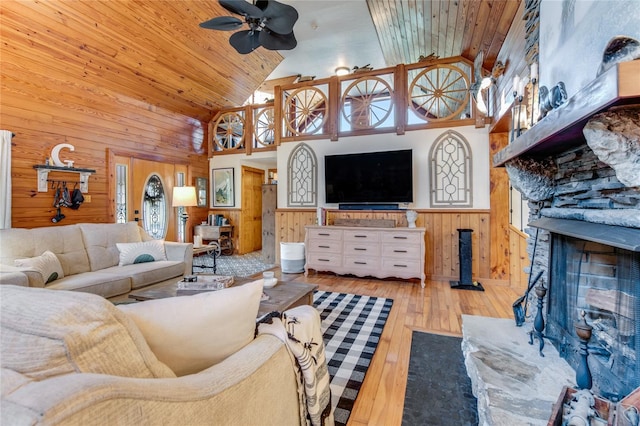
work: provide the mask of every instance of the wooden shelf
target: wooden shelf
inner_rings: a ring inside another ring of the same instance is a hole
[[[510,160],[526,154],[530,158],[543,158],[564,151],[569,148],[583,144],[585,140],[582,131],[586,123],[592,116],[613,106],[625,105],[640,103],[640,61],[636,60],[618,64],[594,80],[568,100],[565,104],[549,112],[546,117],[541,120],[506,147],[494,155],[493,160],[494,167],[502,166]]]
[[[92,169],[78,168],[60,166],[44,165],[34,165],[33,168],[37,170],[38,176],[38,192],[48,192],[48,174],[52,171],[58,172],[77,173],[80,175],[80,191],[84,193],[88,193],[88,180],[90,175],[95,173],[96,171]]]

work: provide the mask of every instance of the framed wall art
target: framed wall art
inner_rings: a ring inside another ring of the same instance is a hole
[[[207,200],[207,179],[202,177],[195,177],[195,183],[198,207],[208,207]]]
[[[221,168],[217,169],[212,169],[212,193],[213,207],[232,207],[235,205],[234,188],[234,168]]]

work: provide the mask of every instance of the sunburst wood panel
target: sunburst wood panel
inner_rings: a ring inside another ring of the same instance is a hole
[[[521,2],[520,0],[465,0],[455,1],[439,0],[435,1],[425,0],[366,0],[377,33],[387,66],[403,63],[408,64],[417,62],[421,55],[427,56],[433,53],[442,58],[461,55],[472,62],[480,50],[484,51],[484,66],[487,70],[492,68]]]

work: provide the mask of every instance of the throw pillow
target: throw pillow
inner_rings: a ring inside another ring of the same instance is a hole
[[[48,284],[56,280],[64,277],[62,266],[56,255],[50,251],[46,251],[41,255],[33,258],[17,259],[13,263],[19,267],[26,267],[38,272],[42,276],[44,284]]]
[[[167,260],[166,254],[164,248],[164,242],[160,240],[151,240],[151,241],[131,243],[116,243],[116,246],[119,251],[119,266],[140,263],[151,262],[161,260]]]
[[[196,373],[218,363],[239,350],[253,340],[257,315],[262,294],[262,279],[253,282],[216,291],[207,292],[195,295],[145,301],[137,303],[116,306],[131,317],[141,331],[151,349],[159,360],[167,365],[179,376]]]

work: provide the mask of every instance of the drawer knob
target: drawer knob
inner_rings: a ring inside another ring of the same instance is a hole
[[[408,238],[405,236],[395,236],[392,238],[397,239],[401,239],[405,240]]]
[[[407,253],[407,250],[394,250],[395,253]]]
[[[363,265],[367,265],[367,262],[358,261],[354,261],[354,264]]]
[[[330,248],[330,246],[322,245],[317,246],[320,248]]]
[[[354,248],[354,250],[359,251],[364,251],[368,250],[365,248],[361,248],[358,247]]]
[[[406,268],[407,266],[408,265],[398,264],[394,264],[393,266],[395,267]]]

